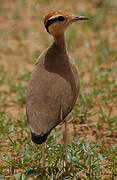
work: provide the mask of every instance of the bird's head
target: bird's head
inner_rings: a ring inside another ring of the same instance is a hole
[[[74,22],[81,20],[85,20],[89,19],[83,16],[76,16],[72,14],[71,14],[67,11],[59,10],[55,10],[57,11],[53,11],[46,15],[44,20],[44,24],[47,31],[48,32],[55,37],[56,36],[63,34],[64,34],[64,33],[68,26]]]

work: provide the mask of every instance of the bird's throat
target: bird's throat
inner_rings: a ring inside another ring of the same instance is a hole
[[[61,50],[66,51],[66,45],[65,41],[64,34],[60,35],[56,35],[54,38],[56,44]]]

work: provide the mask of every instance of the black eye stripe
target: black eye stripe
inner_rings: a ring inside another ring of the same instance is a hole
[[[47,21],[45,25],[47,32],[49,32],[49,30],[48,29],[51,24],[55,23],[58,19],[58,16],[57,18],[53,18]]]
[[[64,21],[66,19],[62,16],[59,16],[58,19],[60,21]]]
[[[49,32],[49,26],[57,21],[64,21],[65,18],[62,16],[58,16],[60,17],[53,18],[48,20],[45,25],[47,32]]]

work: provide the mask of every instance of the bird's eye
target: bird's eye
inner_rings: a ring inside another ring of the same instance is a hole
[[[58,19],[60,21],[64,21],[66,19],[62,16],[59,16]]]

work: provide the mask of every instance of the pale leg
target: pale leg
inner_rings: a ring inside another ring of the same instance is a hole
[[[68,134],[68,131],[67,133],[68,129],[68,123],[66,118],[65,123],[65,134],[64,138],[65,150],[65,156],[66,166],[67,164],[67,150],[68,140],[68,136],[67,138]]]
[[[45,143],[43,143],[42,146],[42,167],[45,168]]]
[[[67,125],[68,127],[67,117],[65,120],[65,127],[64,138],[65,152],[65,161],[67,166],[67,149],[68,139],[67,135],[68,137],[67,132],[68,134],[67,130],[68,131]],[[61,122],[63,120],[63,116],[62,109],[61,107],[60,116]]]

